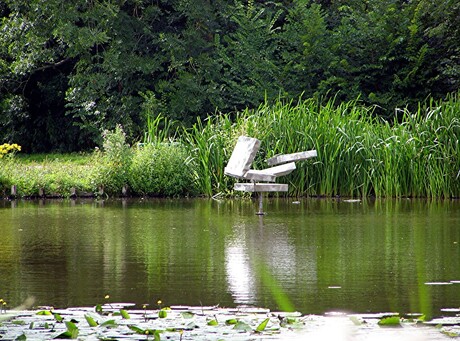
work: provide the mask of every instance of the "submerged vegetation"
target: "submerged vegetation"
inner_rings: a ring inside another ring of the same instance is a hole
[[[217,194],[232,195],[233,180],[222,173],[239,135],[245,135],[260,138],[262,145],[254,164],[254,168],[264,168],[265,159],[277,154],[316,149],[319,157],[307,162],[298,163],[298,169],[282,180],[290,184],[290,196],[408,197],[451,198],[460,196],[460,148],[458,138],[460,134],[460,101],[458,96],[451,96],[446,101],[432,102],[425,106],[420,105],[418,111],[397,110],[395,122],[385,121],[373,113],[374,108],[360,105],[359,100],[337,104],[332,100],[323,103],[312,99],[286,103],[279,101],[273,105],[263,104],[254,110],[245,109],[234,116],[225,114],[198,121],[190,128],[184,128],[161,116],[151,119],[143,142],[131,147],[127,144],[122,127],[103,133],[103,149],[86,155],[76,162],[56,158],[33,161],[18,155],[1,160],[0,190],[7,196],[10,186],[16,185],[20,196],[38,196],[41,188],[46,195],[70,196],[73,188],[81,193],[103,193],[109,195],[119,195],[129,189],[131,195],[172,196],[197,195],[212,196]]]

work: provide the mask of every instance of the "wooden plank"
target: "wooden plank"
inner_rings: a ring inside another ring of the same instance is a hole
[[[255,192],[287,192],[288,190],[288,184],[284,184],[262,183],[235,183],[234,188],[234,190],[238,191]]]
[[[245,173],[249,170],[260,147],[261,142],[257,139],[249,137],[244,136],[240,136],[229,160],[227,165],[224,170],[224,174],[230,176],[238,178],[243,178]]]
[[[268,165],[273,166],[271,165],[276,165],[284,163],[291,162],[300,161],[315,157],[317,157],[317,151],[315,150],[309,150],[311,151],[306,151],[289,154],[279,154],[272,157],[267,160]]]

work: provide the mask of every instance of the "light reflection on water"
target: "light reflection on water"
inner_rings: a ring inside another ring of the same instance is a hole
[[[382,200],[357,203],[349,203],[328,199],[302,199],[299,205],[283,199],[266,200],[265,208],[268,213],[264,218],[255,215],[255,204],[249,200],[148,200],[134,199],[107,201],[80,200],[0,202],[0,233],[2,240],[0,251],[0,297],[17,304],[30,295],[36,297],[38,304],[61,306],[93,305],[101,302],[107,292],[114,301],[131,301],[139,304],[156,302],[158,298],[167,304],[213,305],[232,306],[239,304],[252,304],[275,309],[291,307],[305,313],[322,313],[333,310],[360,312],[394,311],[439,314],[440,308],[460,307],[460,284],[441,286],[425,285],[429,282],[460,280],[460,203],[455,201],[437,202],[402,200]]]

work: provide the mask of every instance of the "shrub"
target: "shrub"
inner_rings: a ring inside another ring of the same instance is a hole
[[[187,150],[183,145],[175,142],[150,145],[146,145],[135,153],[132,163],[130,173],[130,187],[134,193],[155,196],[178,196],[189,195],[195,193],[195,184],[194,180],[195,168],[189,157]]]
[[[121,126],[118,125],[114,131],[104,131],[103,136],[103,153],[97,151],[94,156],[94,161],[95,165],[93,186],[95,191],[100,186],[104,187],[104,192],[108,194],[120,194],[124,185],[128,184],[129,169],[132,159],[133,152],[129,145],[126,142],[126,136]]]

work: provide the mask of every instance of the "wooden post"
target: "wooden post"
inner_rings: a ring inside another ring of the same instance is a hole
[[[122,196],[125,197],[128,195],[128,186],[126,185],[125,184],[122,188]]]
[[[76,193],[76,188],[74,187],[73,186],[70,190],[70,196],[71,198],[75,198],[77,196]]]
[[[17,187],[16,185],[12,185],[11,188],[11,197],[16,197],[17,195]]]

